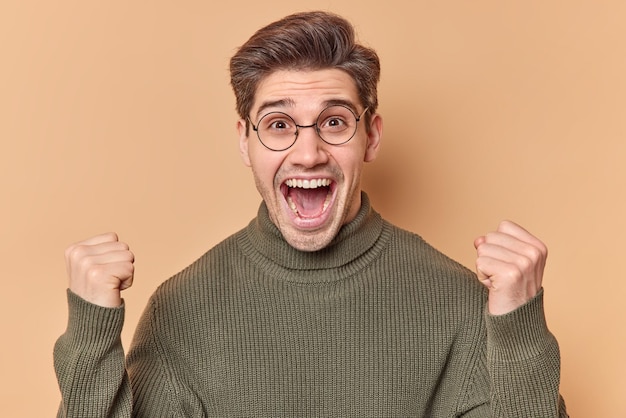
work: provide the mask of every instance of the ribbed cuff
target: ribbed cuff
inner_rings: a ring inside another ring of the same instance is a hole
[[[543,300],[543,288],[535,297],[515,310],[503,315],[491,315],[486,311],[487,344],[488,354],[492,361],[503,362],[513,362],[532,358],[542,353],[553,342],[554,338],[548,329],[545,316]]]
[[[124,321],[124,312],[125,314],[124,302],[120,307],[114,308],[102,307],[89,302],[74,293],[68,289],[67,292],[69,313],[67,329],[65,334],[71,343],[74,349],[90,352],[96,355],[108,349],[113,345],[119,342]]]

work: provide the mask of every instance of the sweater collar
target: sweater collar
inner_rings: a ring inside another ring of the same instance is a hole
[[[268,259],[284,268],[299,270],[320,270],[344,266],[358,258],[372,248],[381,235],[383,228],[383,221],[380,215],[372,209],[368,196],[362,191],[362,203],[358,213],[354,220],[342,227],[337,235],[326,248],[313,252],[304,252],[294,248],[286,242],[279,230],[270,219],[267,207],[264,202],[260,205],[257,216],[244,231],[248,239],[245,246],[263,258]],[[255,258],[255,254],[249,254]]]

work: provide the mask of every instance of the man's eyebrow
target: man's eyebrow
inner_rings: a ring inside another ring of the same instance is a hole
[[[266,110],[270,108],[280,108],[295,107],[296,105],[295,101],[290,98],[284,98],[286,99],[281,99],[263,102],[259,107],[256,113],[256,118],[257,120],[264,115]],[[360,113],[354,103],[350,100],[338,98],[332,98],[334,99],[329,99],[322,102],[322,107],[325,108],[329,106],[338,105],[345,106],[349,108],[356,114]]]
[[[280,108],[291,107],[295,106],[295,100],[287,98],[286,99],[282,99],[270,101],[263,102],[259,107],[256,113],[256,117],[257,119],[263,114],[266,109],[271,108]]]
[[[331,99],[323,102],[323,106],[325,107],[337,105],[345,106],[349,108],[356,114],[360,113],[359,112],[355,105],[352,101],[344,99]]]

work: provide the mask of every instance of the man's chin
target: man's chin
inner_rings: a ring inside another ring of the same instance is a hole
[[[336,232],[332,232],[332,228],[327,228],[312,230],[304,230],[291,228],[288,230],[283,230],[281,231],[287,243],[297,250],[305,252],[312,252],[320,250],[328,246],[332,241],[336,235]]]
[[[320,250],[328,246],[336,236],[340,228],[337,224],[337,214],[334,205],[332,204],[318,216],[312,217],[301,217],[286,204],[282,205],[281,222],[277,223],[284,238],[291,246],[298,250],[306,252],[312,252]]]

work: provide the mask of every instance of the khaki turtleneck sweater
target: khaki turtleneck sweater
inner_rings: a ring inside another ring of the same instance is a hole
[[[300,417],[304,416],[361,417],[546,417],[567,416],[559,396],[559,348],[546,326],[541,295],[507,316],[492,317],[485,312],[486,292],[472,273],[428,245],[418,236],[387,223],[371,208],[366,194],[357,219],[344,227],[328,248],[307,254],[290,247],[270,220],[264,203],[255,219],[245,228],[219,244],[179,274],[162,284],[151,298],[139,324],[125,365],[120,338],[124,308],[108,309],[90,304],[68,291],[70,317],[67,330],[55,346],[55,365],[63,399],[58,415],[70,417],[131,416],[152,417]]]

